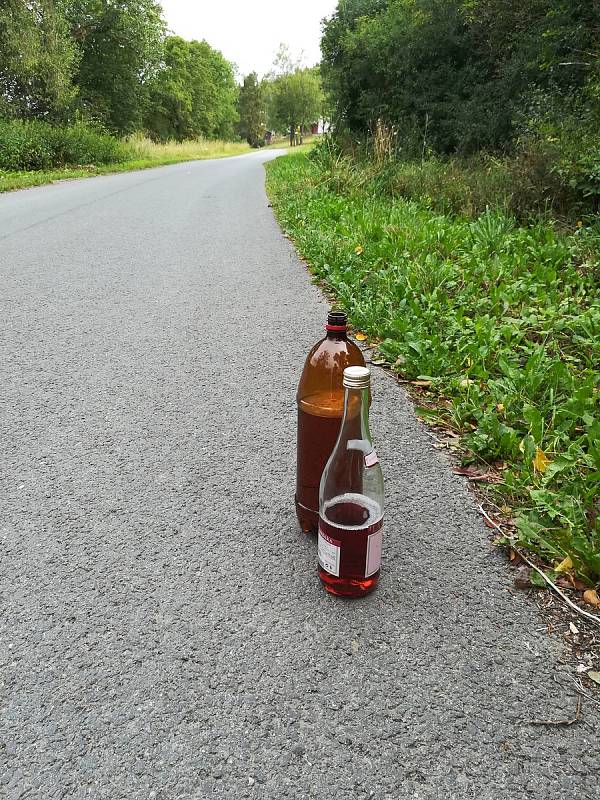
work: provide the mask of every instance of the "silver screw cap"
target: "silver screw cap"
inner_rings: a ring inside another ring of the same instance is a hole
[[[369,368],[358,366],[351,366],[344,369],[343,378],[343,385],[345,388],[356,389],[362,389],[370,387],[370,376],[371,374]]]

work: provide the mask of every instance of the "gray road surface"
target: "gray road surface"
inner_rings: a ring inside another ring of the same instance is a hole
[[[512,578],[501,556],[494,552],[466,490],[413,416],[409,401],[383,372],[376,373],[372,423],[388,487],[383,575],[379,591],[363,601],[340,601],[325,594],[315,576],[315,542],[297,532],[293,507],[296,384],[306,350],[320,336],[327,306],[275,222],[263,190],[263,161],[271,155],[260,154],[72,182],[0,196],[1,389],[1,692],[0,797],[17,799],[196,800],[227,798],[351,800],[593,798],[598,793],[598,710],[586,702],[583,721],[570,727],[533,726],[530,720],[571,718],[577,704],[559,636],[550,638],[536,609],[512,589]]]

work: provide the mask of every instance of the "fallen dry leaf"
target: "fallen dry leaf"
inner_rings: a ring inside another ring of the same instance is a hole
[[[363,334],[365,333],[359,331],[355,333],[355,339],[359,341],[365,341],[367,338],[366,334]]]
[[[483,473],[479,471],[476,467],[464,467],[466,468],[455,467],[453,469],[454,473],[466,477],[470,480],[475,482],[496,483],[500,481],[500,477],[489,472]]]
[[[600,672],[595,671],[591,671],[587,673],[587,678],[588,676],[591,680],[600,685]]]
[[[570,579],[570,575],[565,577],[558,577],[555,582],[560,588],[571,589],[573,588],[572,583]]]
[[[423,387],[429,387],[432,385],[432,381],[424,380],[413,380],[415,381],[410,381],[410,384],[413,385]]]
[[[596,607],[600,607],[600,598],[596,590],[592,589],[587,589],[583,594],[583,599],[586,604]]]
[[[497,530],[500,526],[499,522],[489,519],[485,516],[483,519],[485,525],[490,528],[493,529]],[[493,523],[496,522],[496,524]]]
[[[571,622],[569,622],[569,629],[572,635],[577,635],[579,634],[579,629]]]
[[[586,590],[587,584],[583,581],[574,577],[573,575],[569,575],[568,577],[570,581],[572,588],[582,592]]]
[[[536,447],[536,454],[534,458],[532,463],[535,471],[540,473],[544,473],[547,467],[551,462],[551,461],[543,451],[538,447]]]
[[[566,572],[573,568],[573,563],[570,557],[568,556],[561,561],[555,569],[556,573]]]

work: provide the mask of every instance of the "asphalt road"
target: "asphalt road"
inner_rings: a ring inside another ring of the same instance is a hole
[[[306,351],[321,334],[327,306],[275,222],[263,190],[263,163],[268,153],[59,184],[0,196],[1,408],[0,586],[2,593],[0,796],[8,799],[101,798],[108,800],[203,800],[207,798],[435,800],[590,799],[599,792],[598,709],[585,701],[582,720],[571,727],[532,725],[530,721],[570,719],[577,705],[571,675],[563,664],[562,631],[550,637],[536,608],[515,590],[503,557],[494,551],[467,490],[419,424],[401,390],[381,371],[375,372],[372,426],[387,483],[383,575],[378,592],[361,601],[339,601],[322,591],[315,573],[316,546],[297,531],[293,506],[296,384]]]

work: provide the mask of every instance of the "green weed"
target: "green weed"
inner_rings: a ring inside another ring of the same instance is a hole
[[[353,324],[380,341],[379,350],[409,380],[427,376],[440,399],[438,417],[464,434],[468,459],[501,465],[502,483],[493,487],[498,501],[515,509],[520,544],[551,562],[570,556],[579,575],[590,582],[600,580],[600,299],[599,276],[600,228],[591,225],[560,232],[544,221],[524,227],[502,210],[483,209],[483,213],[470,215],[443,213],[438,204],[373,191],[373,176],[341,154],[328,159],[318,150],[314,156],[292,155],[268,164],[268,189],[281,224],[292,237],[318,279],[326,284],[349,311]]]

